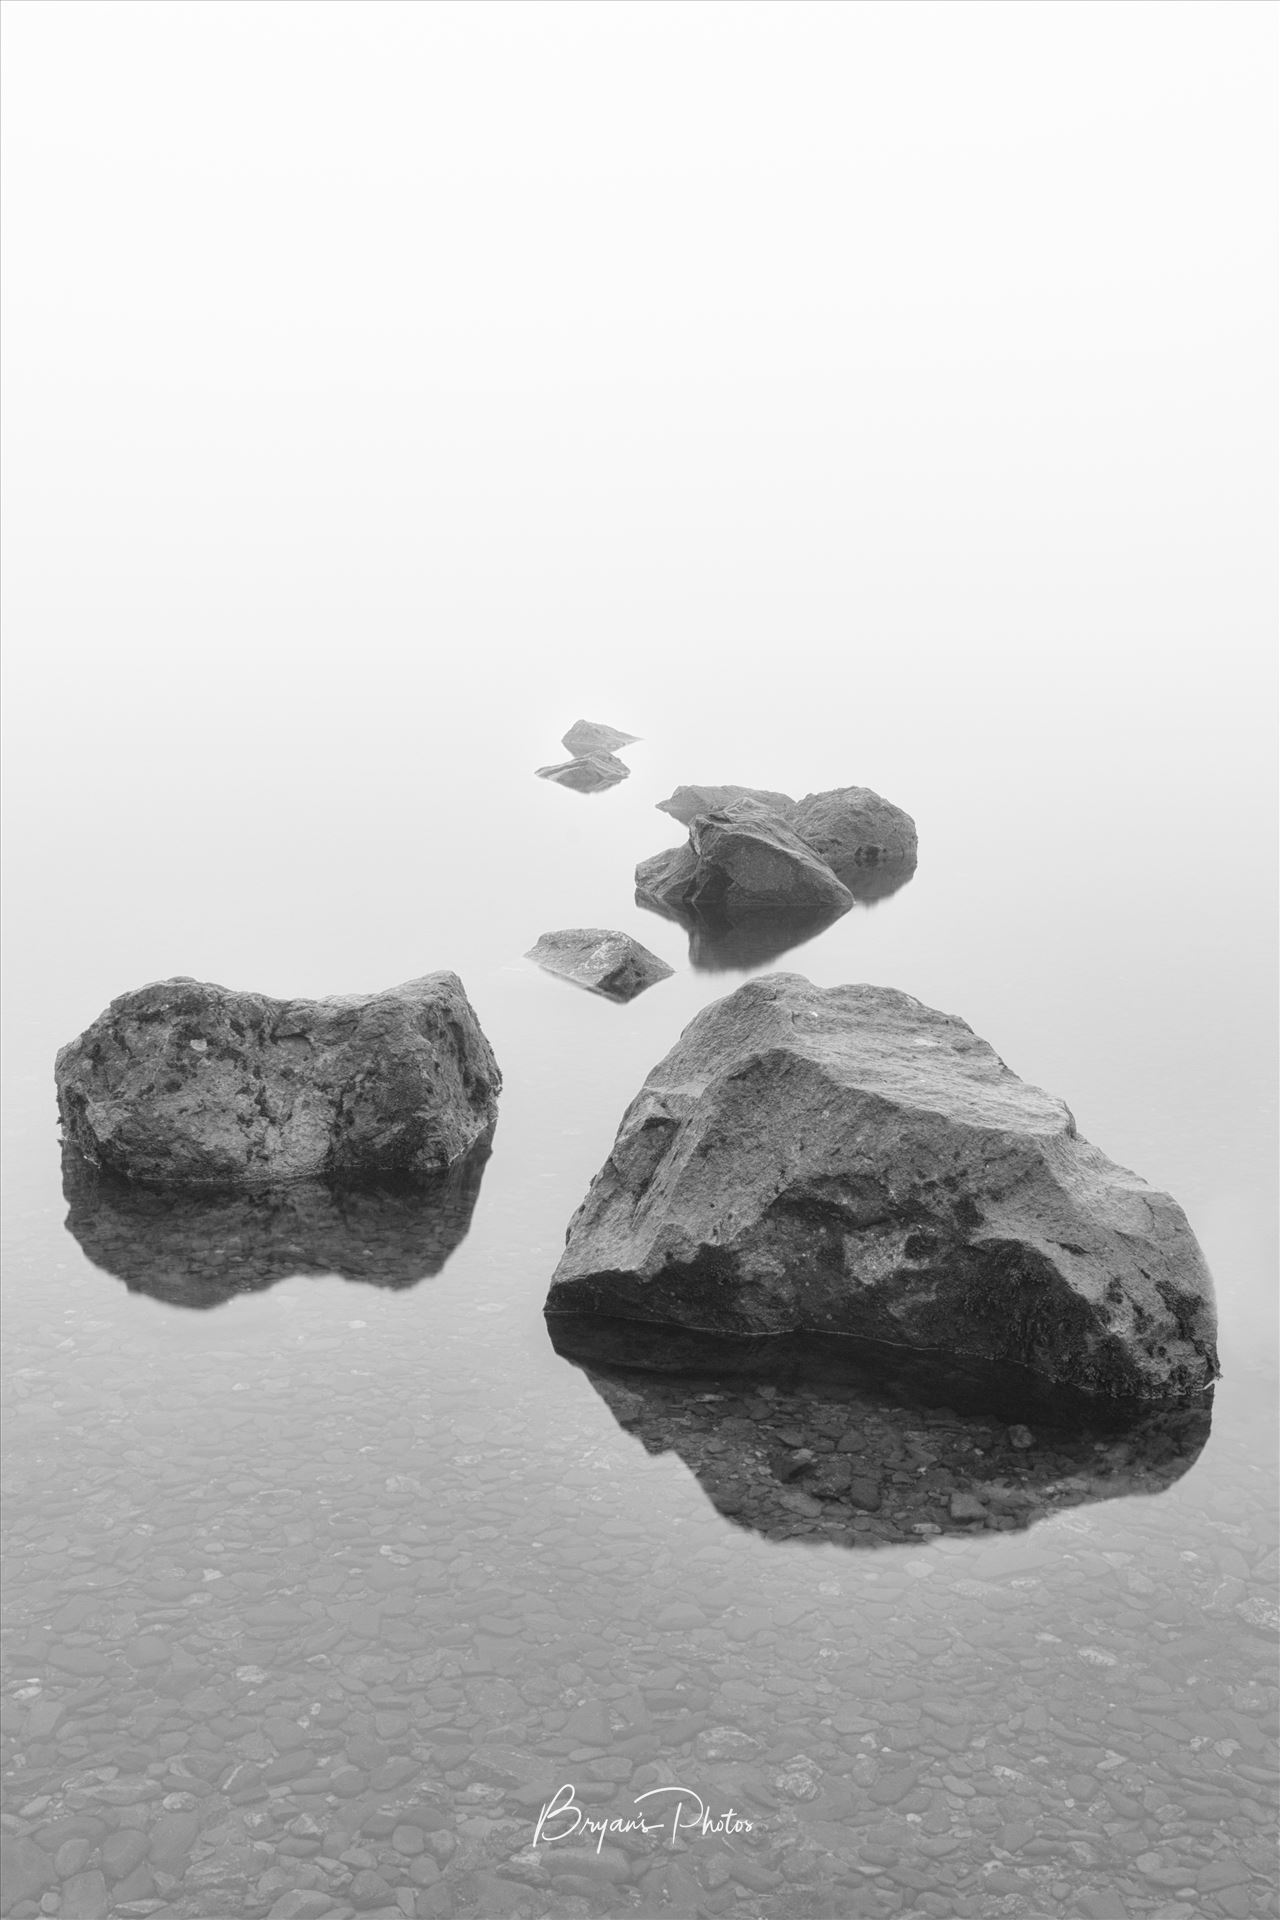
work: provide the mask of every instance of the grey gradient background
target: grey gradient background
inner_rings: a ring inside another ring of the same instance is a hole
[[[512,1171],[554,1101],[590,1114],[559,1175],[580,1193],[631,1090],[695,1007],[735,982],[683,975],[583,1046],[579,1000],[526,981],[518,957],[547,926],[623,924],[678,962],[679,931],[635,916],[630,866],[677,836],[651,805],[675,780],[732,779],[800,790],[865,781],[919,820],[921,873],[899,898],[846,920],[792,963],[820,980],[877,979],[963,1015],[1021,1072],[1069,1098],[1087,1135],[1184,1201],[1219,1277],[1228,1355],[1253,1353],[1274,1309],[1275,9],[1255,4],[515,4],[9,3],[5,18],[8,1011],[15,1189],[56,1179],[50,1059],[117,992],[175,971],[286,994],[372,989],[444,964],[461,970],[509,1072],[504,1147]],[[644,735],[629,785],[590,802],[529,779],[579,712]]]

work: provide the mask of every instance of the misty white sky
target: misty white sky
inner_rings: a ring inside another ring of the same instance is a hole
[[[1205,632],[1230,653],[1267,620],[1273,427],[1275,10],[1263,4],[830,3],[600,4],[247,0],[9,0],[5,30],[9,551],[12,646],[173,652],[201,643],[253,654],[333,644],[354,615],[375,649],[389,615],[474,640],[479,612],[490,646],[592,657],[605,604],[620,642],[682,654],[708,623],[763,660],[788,607],[819,667],[850,621],[947,653],[973,623],[1019,652],[1040,639],[1115,647],[1112,620],[1183,646]]]
[[[536,765],[579,711],[667,741],[734,740],[683,777],[778,780],[776,751],[813,787],[859,777],[910,803],[933,762],[1004,782],[1114,780],[1105,808],[1152,808],[1161,784],[1216,783],[1199,829],[1269,810],[1275,603],[1275,9],[1261,4],[714,1],[710,4],[294,0],[11,0],[5,11],[6,565],[12,831],[39,871],[63,871],[88,814],[217,802],[242,823],[322,802],[334,761],[414,777],[461,735]]]

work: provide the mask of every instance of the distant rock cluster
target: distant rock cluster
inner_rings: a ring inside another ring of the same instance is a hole
[[[637,738],[601,723],[578,719],[562,737],[562,743],[574,757],[568,761],[536,769],[537,776],[579,792],[590,793],[604,791],[629,777],[630,769],[617,755],[618,748],[637,743]]]
[[[641,861],[635,873],[637,904],[680,922],[690,934],[692,963],[711,967],[759,964],[821,931],[856,904],[883,897],[905,884],[915,871],[917,844],[915,824],[905,812],[866,787],[853,787],[812,794],[797,802],[777,791],[723,785],[679,787],[658,807],[689,827],[687,843]]]
[[[705,1369],[711,1340],[719,1373],[779,1364],[794,1341],[813,1342],[824,1366],[946,1362],[976,1393],[1043,1408],[1047,1394],[1095,1403],[1170,1406],[1203,1400],[1217,1375],[1213,1284],[1182,1210],[1081,1139],[1065,1104],[1019,1079],[965,1023],[886,986],[819,987],[792,973],[753,980],[699,1013],[626,1109],[612,1150],[575,1215],[544,1307],[555,1345],[580,1363],[675,1373]],[[296,1272],[329,1271],[380,1285],[405,1285],[438,1270],[467,1231],[496,1122],[501,1073],[457,974],[442,970],[380,993],[288,1001],[177,977],[123,995],[56,1058],[69,1226],[91,1259],[159,1298],[203,1306]],[[658,806],[687,828],[687,840],[636,868],[636,902],[685,926],[695,966],[756,966],[912,877],[918,852],[915,823],[901,808],[861,785],[808,794],[705,784],[679,787]],[[673,974],[670,966],[622,930],[587,926],[545,932],[525,956],[550,974],[621,1005]],[[783,1461],[743,1469],[763,1510],[801,1498],[870,1512],[864,1471],[798,1442]],[[541,776],[589,793],[628,776],[616,753],[636,737],[581,719],[562,738],[574,758]],[[948,1520],[965,1525],[989,1511],[971,1487],[951,1487]]]

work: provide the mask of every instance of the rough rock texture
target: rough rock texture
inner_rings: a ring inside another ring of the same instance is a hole
[[[850,892],[790,829],[748,803],[694,818],[687,845],[640,863],[636,870],[637,891],[650,895],[660,910],[690,912],[708,923],[736,925],[756,918],[775,919],[783,915],[803,920],[845,912],[854,903]]]
[[[691,845],[687,842],[677,847],[667,849],[639,863],[635,871],[636,896],[639,903],[668,917],[679,919],[684,917],[687,899],[698,877],[698,861]]]
[[[204,1309],[299,1274],[334,1274],[350,1281],[401,1289],[438,1273],[468,1233],[490,1149],[484,1143],[443,1173],[429,1177],[400,1176],[354,1187],[307,1180],[234,1192],[162,1191],[97,1170],[70,1144],[63,1144],[63,1193],[68,1205],[66,1226],[91,1262],[136,1290],[176,1306]]]
[[[848,884],[847,874],[867,865],[890,863],[914,866],[917,853],[917,836],[914,821],[903,811],[864,786],[808,795],[796,804],[787,820],[792,830]]]
[[[122,996],[57,1057],[56,1078],[64,1134],[91,1162],[123,1177],[159,1187],[238,1188],[314,1177],[351,1181],[392,1173],[431,1174],[453,1164],[490,1137],[502,1077],[457,975],[439,972],[377,994],[285,1001],[183,978],[162,981]]]
[[[613,754],[623,746],[636,743],[638,738],[603,724],[578,719],[562,738],[562,744],[573,755],[586,755],[598,753]]]
[[[750,982],[696,1017],[626,1111],[613,1149],[575,1218],[546,1303],[548,1314],[601,1315],[747,1336],[805,1331],[887,1343],[1023,1369],[1080,1392],[1162,1401],[1199,1393],[1217,1375],[1212,1282],[1181,1209],[1080,1139],[1066,1105],[1018,1079],[964,1023],[890,989],[854,985],[824,990],[786,973]]]
[[[1092,1502],[1161,1493],[1188,1471],[1209,1439],[1212,1393],[1170,1406],[1140,1409],[1119,1421],[1107,1402],[1090,1401],[1068,1412],[1059,1424],[1037,1417],[1035,1433],[966,1405],[967,1386],[929,1376],[914,1393],[910,1376],[901,1369],[889,1387],[873,1376],[840,1384],[813,1378],[811,1351],[796,1352],[794,1363],[771,1368],[766,1389],[716,1371],[717,1352],[708,1341],[707,1368],[690,1376],[583,1367],[618,1422],[654,1456],[673,1452],[690,1468],[708,1498],[732,1523],[767,1536],[791,1536],[801,1520],[808,1535],[847,1547],[875,1548],[929,1535],[1022,1531],[1043,1518]]]
[[[718,812],[694,817],[687,842],[640,862],[635,872],[637,905],[680,923],[689,932],[691,965],[712,970],[763,964],[820,932],[852,907],[854,895],[783,823],[750,800],[740,800]]]
[[[914,867],[917,853],[917,828],[909,815],[868,788],[856,786],[810,794],[798,802],[781,792],[730,785],[678,786],[671,796],[656,805],[686,825],[709,813],[752,809],[763,812],[785,826],[834,870],[839,878],[850,885],[850,872],[872,864],[897,863]]]
[[[625,933],[597,928],[564,930],[543,934],[526,956],[546,970],[615,1001],[627,1003],[650,986],[672,975],[674,969]]]
[[[575,758],[567,762],[536,769],[537,776],[580,792],[593,793],[605,790],[628,778],[631,771],[623,762],[607,752],[597,752]]]
[[[798,804],[780,792],[734,786],[682,786],[658,806],[690,826],[688,842],[640,862],[635,871],[637,904],[680,922],[689,931],[691,964],[710,969],[759,965],[812,937],[857,902],[867,906],[902,887],[915,871],[915,828],[909,816],[864,787],[810,795]]]
[[[656,803],[658,808],[686,825],[699,815],[717,811],[745,801],[750,802],[788,820],[796,802],[784,793],[729,784],[713,785],[684,785],[677,787],[667,799]]]

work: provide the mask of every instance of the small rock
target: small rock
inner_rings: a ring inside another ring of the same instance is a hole
[[[318,1920],[320,1916],[330,1911],[336,1904],[332,1897],[318,1890],[296,1888],[285,1893],[270,1908],[269,1920]]]
[[[564,930],[544,934],[525,956],[548,971],[619,1003],[629,1002],[654,983],[672,976],[674,969],[628,935],[602,928]]]
[[[61,1904],[59,1910],[62,1920],[105,1920],[109,1905],[106,1880],[100,1869],[80,1873],[64,1881],[61,1888]]]
[[[0,1840],[0,1867],[6,1899],[16,1905],[22,1902],[37,1900],[56,1877],[54,1860],[30,1837],[16,1837],[6,1834]]]
[[[572,754],[578,756],[600,753],[612,754],[622,747],[637,743],[639,737],[622,732],[605,724],[578,719],[562,737],[562,744]]]
[[[582,1745],[604,1746],[613,1738],[608,1710],[601,1701],[586,1701],[570,1711],[563,1729],[564,1736]]]
[[[148,1854],[149,1838],[134,1826],[120,1826],[102,1842],[102,1869],[108,1880],[127,1880],[135,1866],[141,1866]]]
[[[708,1625],[707,1616],[701,1609],[691,1604],[676,1602],[660,1610],[653,1622],[657,1628],[666,1630],[690,1631]]]
[[[536,776],[582,793],[596,793],[613,787],[629,777],[630,769],[620,760],[608,753],[595,753],[574,758],[567,762],[536,769]]]

